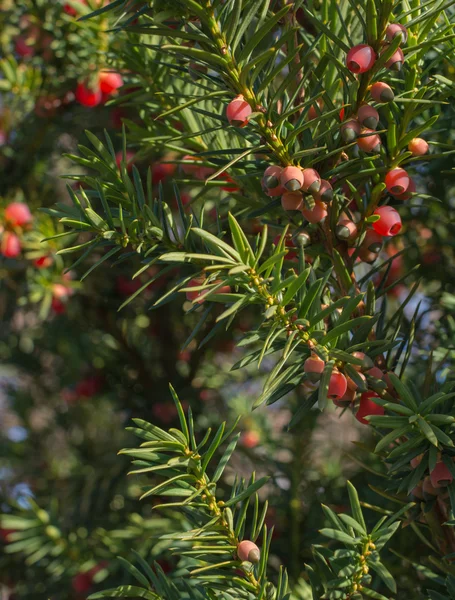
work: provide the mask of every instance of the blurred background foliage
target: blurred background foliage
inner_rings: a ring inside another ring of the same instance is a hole
[[[63,231],[63,227],[38,208],[70,203],[65,181],[77,187],[77,173],[91,173],[90,165],[76,164],[67,155],[81,155],[79,144],[87,145],[84,129],[102,138],[106,128],[121,159],[122,154],[122,121],[128,129],[128,155],[144,177],[150,166],[155,192],[161,184],[166,197],[173,198],[173,177],[178,180],[185,203],[204,203],[204,214],[213,219],[215,204],[223,211],[236,206],[241,178],[227,186],[224,179],[202,188],[198,180],[188,180],[171,150],[154,142],[172,128],[178,134],[183,119],[192,120],[189,110],[165,120],[154,120],[161,104],[161,111],[172,105],[172,99],[156,93],[161,88],[160,69],[154,62],[154,51],[142,46],[138,52],[137,33],[120,32],[113,29],[117,17],[109,12],[81,22],[76,18],[98,7],[96,0],[88,2],[47,0],[0,1],[0,210],[14,201],[25,201],[33,212],[33,224],[22,235],[22,254],[17,258],[0,258],[0,498],[3,512],[29,519],[28,527],[18,518],[15,538],[13,526],[1,528],[0,580],[3,598],[49,600],[83,599],[96,590],[130,581],[117,555],[132,559],[132,546],[149,561],[157,557],[165,570],[178,567],[163,542],[156,543],[156,536],[168,530],[171,521],[182,518],[171,510],[152,518],[152,505],[139,501],[140,481],[126,476],[130,464],[117,451],[133,442],[125,427],[135,415],[168,428],[176,423],[176,412],[167,390],[171,380],[185,406],[191,405],[198,430],[217,426],[222,419],[232,422],[240,415],[240,447],[225,475],[225,485],[232,484],[235,473],[248,474],[253,469],[272,478],[260,493],[270,507],[266,520],[275,525],[271,566],[287,565],[292,582],[298,582],[295,597],[310,598],[307,584],[303,581],[304,563],[311,561],[310,544],[321,541],[318,532],[324,525],[321,502],[339,511],[347,509],[346,481],[349,478],[356,486],[365,504],[395,510],[396,505],[384,492],[381,499],[377,492],[385,466],[370,451],[375,446],[367,430],[346,413],[341,416],[332,408],[322,414],[315,410],[289,432],[286,425],[305,392],[299,387],[284,400],[251,413],[252,402],[261,393],[261,381],[274,365],[273,357],[266,357],[257,376],[255,365],[233,371],[230,368],[243,357],[244,348],[235,347],[255,322],[254,310],[246,309],[228,332],[218,332],[217,338],[199,348],[194,340],[182,347],[201,316],[180,298],[160,307],[159,311],[148,309],[178,275],[173,268],[118,312],[119,306],[154,275],[153,267],[133,281],[131,263],[141,266],[137,257],[109,260],[80,283],[87,266],[55,252],[75,243],[74,235],[40,242]],[[455,208],[452,154],[425,164],[418,172],[418,187],[442,201],[422,203],[406,213],[406,251],[394,263],[390,279],[419,263],[420,288],[408,308],[409,322],[420,301],[421,315],[415,330],[415,353],[409,367],[410,377],[419,382],[430,352],[442,363],[438,375],[442,381],[451,377],[450,360],[454,353],[454,212]],[[424,553],[425,541],[405,527],[393,538],[391,561],[401,597],[426,598],[421,572],[408,566],[412,560],[418,566]],[[95,106],[85,106],[76,97],[77,86],[105,68],[123,72],[124,86]],[[437,131],[431,141],[454,147],[455,108],[453,103],[441,104]],[[437,71],[454,84],[455,56],[445,56]],[[404,283],[389,291],[386,299],[392,312],[407,291]],[[194,150],[203,151],[206,141],[193,138]],[[259,189],[249,191],[250,204],[258,201]],[[401,243],[386,247],[391,256]],[[147,3],[131,3],[132,11]],[[133,20],[133,11],[123,18]],[[198,69],[189,74],[198,79]]]

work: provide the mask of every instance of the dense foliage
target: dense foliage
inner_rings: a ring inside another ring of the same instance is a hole
[[[452,364],[454,359],[453,140],[455,49],[455,1],[383,0],[149,0],[2,1],[0,103],[1,310],[1,489],[2,506],[0,574],[5,597],[31,599],[103,598],[300,600],[410,597],[428,600],[455,598],[455,462]]]

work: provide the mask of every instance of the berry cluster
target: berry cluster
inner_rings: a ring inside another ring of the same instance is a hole
[[[333,401],[336,406],[344,408],[358,406],[355,415],[357,420],[363,424],[368,424],[367,416],[384,414],[384,408],[375,402],[373,398],[380,398],[376,392],[368,389],[369,379],[371,378],[385,382],[389,390],[393,394],[393,388],[386,373],[376,366],[371,359],[364,352],[353,352],[352,356],[357,360],[352,366],[355,371],[355,377],[341,371],[342,365],[334,368],[330,377],[327,396]],[[311,387],[318,385],[326,365],[325,361],[313,352],[311,356],[306,359],[304,365],[304,371]],[[359,395],[359,404],[355,403]]]
[[[22,246],[21,239],[24,231],[28,229],[34,219],[27,205],[21,202],[12,202],[5,208],[3,216],[3,226],[0,227],[1,238],[0,247],[0,253],[7,258],[15,258],[21,254]]]
[[[312,168],[304,168],[293,166],[288,166],[283,168],[276,166],[270,166],[265,171],[262,181],[262,186],[266,194],[272,197],[281,195],[281,204],[284,210],[300,211],[306,220],[311,223],[317,223],[323,220],[327,215],[326,204],[332,200],[333,190],[330,182],[322,179],[317,171]]]

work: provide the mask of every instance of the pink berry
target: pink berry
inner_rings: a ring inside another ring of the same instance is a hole
[[[375,366],[365,372],[369,375],[374,378],[382,380],[384,376],[384,374],[381,369]]]
[[[373,398],[380,398],[376,393],[372,391],[368,391],[363,393],[360,398],[360,402],[358,410],[355,416],[357,420],[361,423],[366,425],[370,423],[364,418],[368,416],[379,415],[384,415],[385,411],[383,407],[378,404],[374,402]]]
[[[415,156],[423,156],[428,152],[429,148],[428,143],[424,139],[420,138],[415,138],[409,142],[408,146],[408,150]]]
[[[304,191],[307,191],[311,193],[316,193],[319,191],[321,184],[321,178],[318,172],[314,169],[310,168],[303,169],[304,182],[302,187]]]
[[[380,219],[374,222],[372,225],[375,231],[379,234],[385,236],[393,236],[399,233],[402,227],[401,219],[399,213],[392,207],[387,205],[377,208],[374,212],[375,215],[379,215]]]
[[[256,431],[250,430],[242,433],[240,440],[241,444],[245,447],[250,449],[257,447],[260,442],[260,436]]]
[[[288,166],[283,169],[280,176],[280,181],[281,185],[289,191],[296,191],[303,187],[304,181],[304,177],[302,169],[298,167],[292,166]]]
[[[346,58],[346,65],[351,72],[358,74],[364,73],[372,68],[376,59],[376,54],[371,46],[364,44],[360,44],[350,49]]]
[[[376,109],[366,103],[359,108],[357,115],[359,121],[361,125],[370,129],[376,129],[379,121],[379,115]]]
[[[348,219],[344,219],[339,221],[336,227],[336,235],[340,240],[347,241],[352,239],[356,236],[357,232],[357,228],[354,222]]]
[[[394,194],[394,197],[399,200],[403,201],[408,200],[410,199],[412,194],[416,192],[416,187],[415,182],[411,179],[408,187],[406,191],[402,194]]]
[[[311,224],[319,223],[328,215],[326,205],[322,202],[316,201],[314,207],[310,210],[305,208],[301,210],[303,215]]]
[[[403,44],[407,42],[408,34],[406,27],[400,24],[396,23],[392,23],[387,26],[385,34],[388,41],[392,41],[397,35],[401,36]]]
[[[326,203],[330,203],[333,198],[333,190],[332,186],[329,181],[322,179],[320,186],[318,191],[313,193],[314,200],[319,200]]]
[[[413,469],[415,469],[418,467],[422,460],[424,456],[424,454],[420,454],[412,459],[411,458],[410,464]]]
[[[15,234],[7,231],[2,236],[0,248],[0,252],[4,257],[9,258],[15,258],[20,254],[21,250],[21,243],[19,237]]]
[[[450,484],[453,480],[452,474],[446,465],[442,462],[438,462],[433,470],[430,474],[430,478],[432,486],[436,488],[444,487]]]
[[[184,161],[194,161],[193,164],[187,163],[189,164],[182,164],[181,167],[184,174],[189,175],[194,175],[199,168],[200,168],[196,161],[198,161],[202,160],[198,157],[195,157],[190,155],[186,155],[182,157],[183,162]]]
[[[412,496],[417,499],[422,500],[424,499],[422,483],[419,483],[411,492],[411,496]]]
[[[281,195],[283,193],[283,189],[280,183],[280,179],[282,168],[278,166],[269,166],[265,171],[262,180],[262,186],[266,194],[272,197]]]
[[[354,402],[356,395],[356,391],[351,389],[348,387],[345,394],[340,398],[339,399],[333,398],[332,399],[333,403],[337,406],[343,408],[350,405]]]
[[[404,193],[408,189],[410,182],[410,178],[408,174],[404,169],[400,168],[395,168],[388,172],[385,177],[385,181],[386,187],[389,192],[394,195],[399,195]]]
[[[257,545],[251,541],[247,540],[243,540],[237,547],[237,556],[242,562],[247,561],[253,563],[258,563],[260,558],[260,551]]]
[[[362,242],[362,247],[363,247],[376,254],[379,253],[382,248],[383,244],[383,237],[376,232],[372,229],[368,229]]]
[[[328,397],[333,400],[337,400],[343,397],[347,390],[347,380],[344,374],[340,373],[338,370],[334,369],[330,378],[328,390]]]
[[[347,143],[351,143],[359,136],[361,129],[359,122],[355,119],[351,119],[342,124],[341,129],[341,136],[343,140]]]
[[[424,498],[427,499],[431,498],[431,496],[436,496],[438,495],[438,491],[432,484],[431,480],[429,476],[428,476],[424,478],[422,486],[423,494]]]
[[[252,113],[252,110],[249,104],[244,100],[243,95],[239,95],[233,100],[228,104],[226,111],[227,118],[230,124],[237,127],[244,127],[248,122],[249,117]]]
[[[88,88],[84,83],[79,83],[76,89],[75,94],[75,98],[78,103],[84,106],[88,107],[92,107],[96,106],[100,104],[102,100],[102,94],[101,90],[98,86],[94,88]]]
[[[32,215],[28,207],[25,203],[19,202],[11,202],[6,208],[4,212],[4,216],[5,220],[13,226],[23,227],[25,225],[31,222],[33,219]]]
[[[391,70],[400,71],[404,62],[405,58],[402,50],[399,47],[388,60],[385,64],[385,67]]]
[[[320,358],[315,354],[306,359],[304,365],[304,371],[307,375],[308,379],[313,382],[319,381],[325,366],[325,361]]]
[[[297,191],[298,192],[285,192],[281,197],[281,204],[284,210],[290,211],[291,210],[300,210],[302,207],[303,197],[302,193]]]
[[[105,71],[101,71],[99,74],[99,86],[102,92],[106,94],[111,94],[121,87],[123,84],[123,80],[120,74],[115,72]]]
[[[348,389],[355,391],[357,390],[359,386],[358,385],[352,378],[348,377],[347,378],[347,383]],[[366,382],[366,378],[363,374],[363,373],[358,372],[358,377],[362,380],[363,384],[360,389],[366,389],[367,387]]]
[[[379,152],[381,147],[381,139],[379,135],[372,129],[365,128],[361,130],[361,135],[357,139],[357,143],[360,149],[366,152]]]
[[[394,97],[393,91],[389,85],[385,83],[381,82],[376,82],[371,86],[370,91],[372,97],[376,102],[381,103],[389,102],[393,101]]]

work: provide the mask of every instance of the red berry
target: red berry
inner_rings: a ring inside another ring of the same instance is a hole
[[[94,88],[88,88],[84,83],[78,83],[75,93],[75,98],[78,103],[84,106],[88,107],[92,107],[96,106],[100,104],[102,100],[102,94],[101,90],[98,86]]]
[[[394,195],[399,195],[404,193],[408,189],[410,182],[410,178],[408,174],[404,169],[400,168],[395,168],[388,172],[385,177],[385,181],[386,187],[389,192]]]
[[[372,68],[376,59],[376,54],[371,46],[364,44],[360,44],[350,49],[346,58],[346,65],[351,72],[358,74],[364,73]]]
[[[31,45],[29,45],[29,41],[26,36],[18,36],[15,41],[15,51],[19,56],[24,58],[33,56],[35,53],[35,44],[36,40],[35,39]]]
[[[316,104],[313,104],[310,108],[307,116],[308,120],[312,120],[320,116],[320,114],[323,108],[324,104],[322,99],[321,98],[317,100],[317,105],[320,109],[316,108]]]
[[[376,82],[371,86],[370,91],[372,97],[376,102],[381,103],[389,102],[393,101],[394,97],[393,91],[389,85],[385,83],[381,82]]]
[[[380,219],[374,222],[372,225],[375,231],[382,236],[393,236],[399,233],[402,227],[401,219],[399,213],[392,206],[381,206],[374,211],[374,215],[379,215]]]
[[[134,152],[127,150],[126,153],[126,167],[128,172],[131,171],[133,165],[135,154]],[[116,165],[120,170],[123,157],[123,153],[122,151],[118,151],[115,156]]]
[[[165,180],[173,174],[176,168],[176,164],[164,163],[155,163],[152,167],[152,182],[156,185],[161,182]]]
[[[221,189],[228,192],[235,192],[239,191],[239,188],[232,177],[231,177],[228,173],[224,172],[217,177],[218,180],[226,181],[226,185],[222,186]]]
[[[360,402],[358,410],[355,416],[357,420],[361,423],[366,425],[370,423],[364,417],[375,415],[384,415],[385,412],[384,407],[377,404],[373,401],[373,398],[380,398],[376,393],[372,391],[368,391],[363,393],[360,398]]]
[[[304,191],[307,191],[313,194],[318,192],[320,188],[321,184],[321,178],[318,172],[314,169],[310,168],[303,169],[303,175],[304,181],[302,187]]]
[[[366,152],[379,152],[381,147],[381,139],[379,135],[375,131],[371,129],[366,128],[361,130],[361,135],[357,139],[357,143],[360,149]]]
[[[320,186],[318,191],[313,193],[314,199],[322,201],[326,203],[330,203],[333,198],[333,190],[332,186],[329,181],[325,180],[321,180]]]
[[[260,437],[258,433],[255,431],[250,430],[242,433],[240,440],[241,444],[245,447],[250,449],[253,448],[257,447],[260,441]]]
[[[361,129],[359,122],[355,119],[350,119],[350,120],[342,124],[341,129],[341,136],[343,140],[347,143],[351,143],[359,136]]]
[[[318,223],[324,219],[327,215],[327,210],[326,205],[322,202],[316,201],[314,206],[311,210],[306,208],[302,209],[302,214],[311,224]]]
[[[428,143],[424,139],[420,138],[415,138],[409,142],[408,146],[408,150],[415,156],[420,156],[424,155],[428,152],[429,148]]]
[[[285,192],[281,197],[281,204],[284,210],[290,211],[291,210],[301,210],[303,201],[303,197],[302,193],[297,191],[298,192]]]
[[[446,465],[442,462],[438,462],[433,470],[430,474],[430,478],[432,486],[436,488],[444,487],[450,484],[453,480],[452,474]]]
[[[354,222],[348,219],[344,219],[339,221],[336,227],[336,236],[341,240],[345,241],[352,240],[356,236],[357,232],[357,228]]]
[[[260,556],[260,550],[256,544],[248,540],[242,540],[237,547],[237,554],[238,558],[242,561],[248,561],[252,563],[256,563],[259,562]]]
[[[6,231],[3,235],[1,241],[0,252],[4,257],[9,258],[15,258],[20,254],[21,250],[21,243],[19,238],[16,234]]]
[[[328,397],[333,400],[337,400],[341,398],[346,394],[347,388],[347,380],[345,376],[337,370],[334,370],[331,375],[329,383],[328,392]]]
[[[376,129],[379,121],[379,115],[376,109],[366,103],[359,108],[357,115],[359,121],[361,125],[370,129]]]
[[[396,71],[400,71],[404,62],[405,58],[401,48],[398,48],[388,60],[385,64],[385,67],[392,70]]]
[[[408,200],[410,199],[412,194],[416,192],[416,186],[413,180],[411,179],[408,187],[406,191],[402,194],[394,194],[394,197],[399,200],[403,201]]]
[[[121,87],[123,84],[123,80],[120,74],[115,72],[107,71],[101,71],[99,74],[99,86],[102,92],[106,94],[111,94]]]
[[[320,358],[315,354],[306,359],[304,363],[304,371],[307,375],[307,377],[310,381],[315,382],[319,380],[321,376],[325,366],[325,361]]]
[[[34,263],[34,266],[40,269],[42,268],[46,268],[52,265],[53,261],[52,257],[50,256],[43,256],[34,260],[33,265]]]
[[[406,43],[408,37],[408,33],[406,27],[400,24],[396,23],[392,23],[387,26],[385,34],[388,41],[392,41],[396,37],[399,35],[401,38],[403,43]]]
[[[65,4],[63,7],[64,12],[71,16],[76,17],[77,15],[77,10],[70,5],[69,4]],[[86,0],[77,0],[82,4],[87,4]]]
[[[262,186],[266,194],[272,197],[281,195],[283,193],[283,189],[280,183],[280,177],[282,172],[282,168],[278,166],[269,166],[265,171],[262,180]]]
[[[4,212],[4,216],[5,220],[13,226],[23,227],[25,225],[31,222],[33,219],[32,215],[28,207],[25,203],[19,202],[11,202],[6,208]]]
[[[186,299],[191,302],[196,302],[194,303],[202,304],[204,301],[203,294],[208,290],[197,290],[193,291],[186,291]],[[193,278],[188,282],[187,287],[198,287],[202,285],[206,278]]]
[[[230,124],[234,126],[241,127],[245,126],[248,122],[249,117],[252,113],[252,110],[249,104],[244,100],[243,95],[239,95],[233,100],[228,104],[226,111],[227,118]]]
[[[304,181],[304,177],[302,169],[298,167],[292,166],[288,166],[283,169],[280,176],[280,181],[281,185],[285,187],[289,191],[296,191],[303,187]]]

